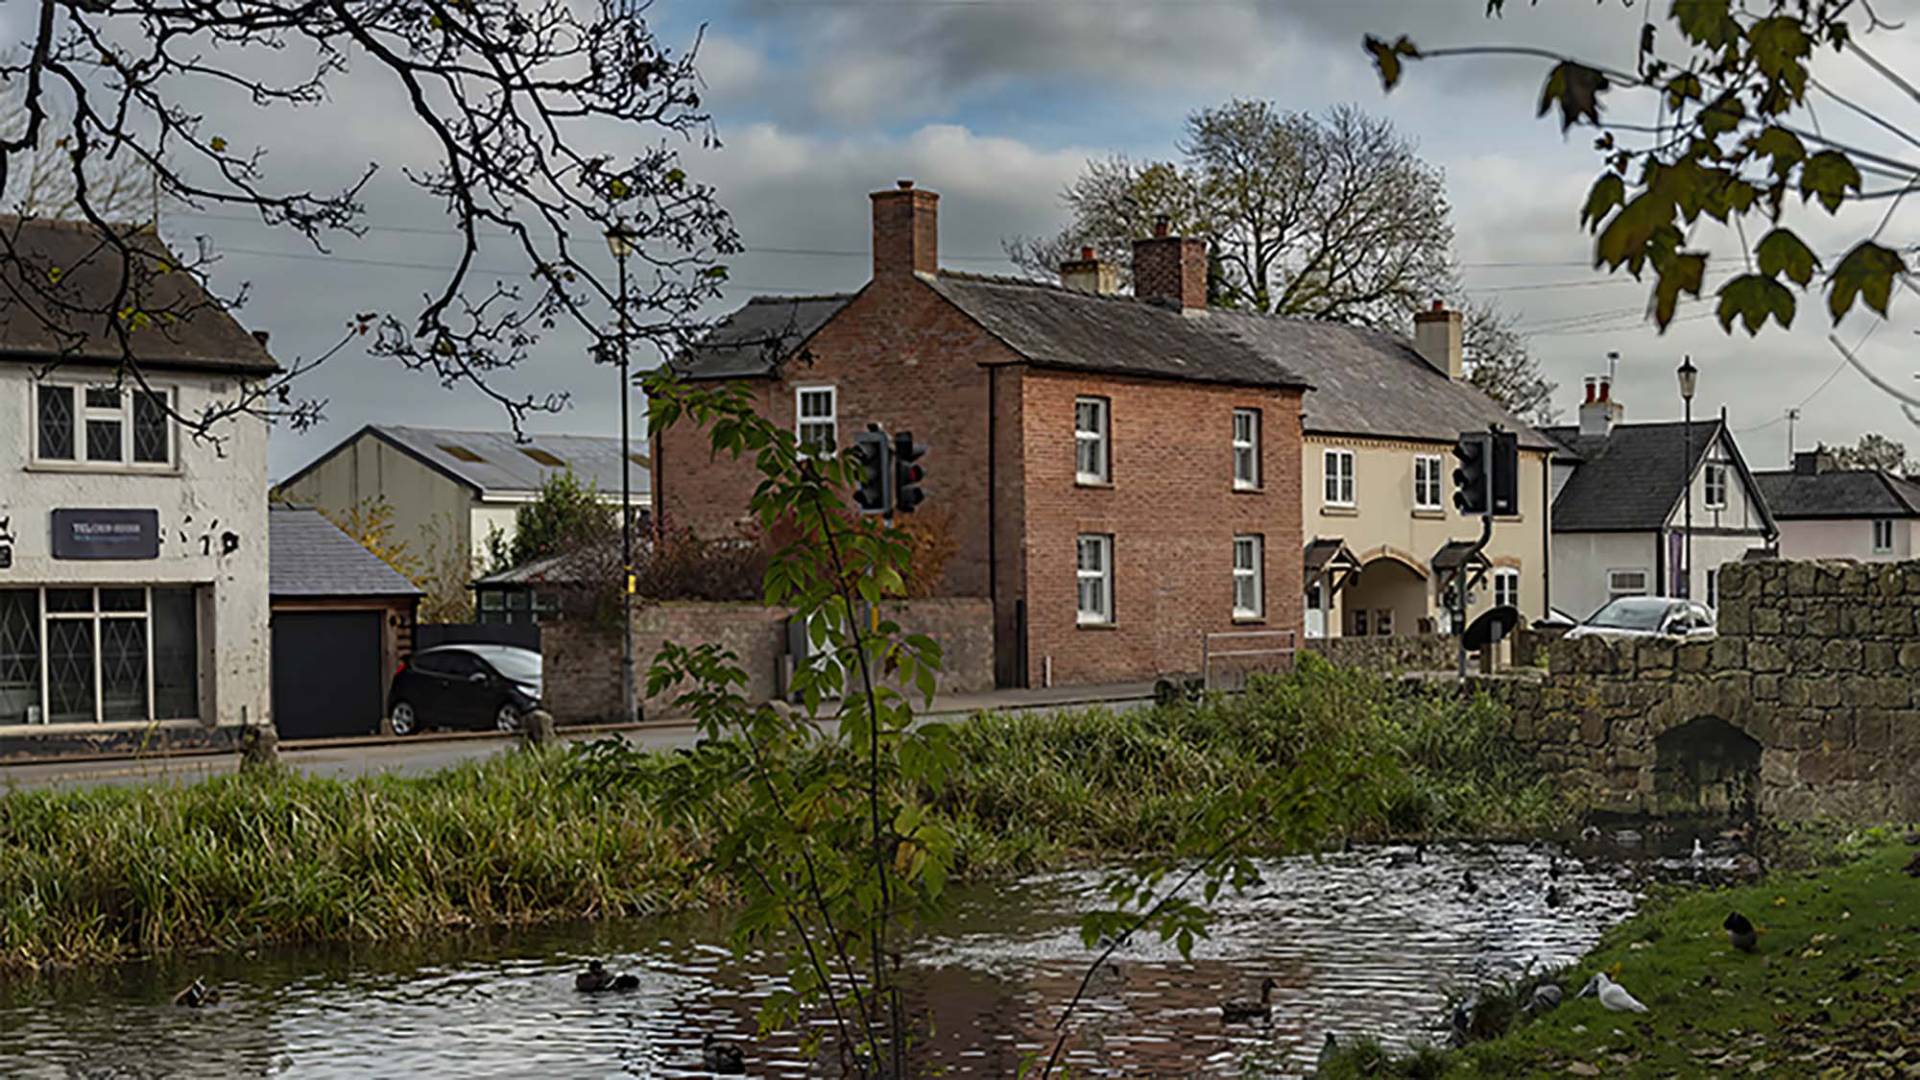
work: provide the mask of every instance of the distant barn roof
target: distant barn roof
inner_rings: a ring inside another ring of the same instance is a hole
[[[527,434],[521,442],[511,432],[454,430],[393,425],[368,425],[282,482],[282,486],[291,485],[354,441],[371,434],[483,496],[527,497],[538,493],[548,478],[569,471],[603,495],[618,496],[622,486],[621,441],[617,436]],[[631,480],[635,501],[643,500],[650,488],[650,469],[647,455],[635,449],[632,460]]]
[[[103,312],[130,305],[155,316],[128,334],[133,361],[143,367],[208,370],[269,376],[280,369],[262,342],[240,325],[229,311],[210,296],[150,227],[129,225],[114,231],[135,254],[136,273],[126,274],[127,263],[117,247],[90,224],[0,215],[0,360],[92,362],[117,365],[123,361],[123,348]],[[123,275],[138,292],[116,303]],[[51,292],[50,301],[69,306],[65,312],[42,297]]]
[[[275,506],[269,511],[269,580],[271,597],[417,597],[423,595],[418,587],[315,510]]]

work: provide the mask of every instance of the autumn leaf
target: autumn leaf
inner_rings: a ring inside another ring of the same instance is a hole
[[[1404,34],[1391,44],[1371,35],[1366,35],[1363,42],[1364,49],[1372,55],[1380,73],[1384,90],[1392,90],[1398,82],[1402,74],[1402,58],[1417,59],[1420,55],[1417,47]]]
[[[1616,174],[1609,172],[1602,175],[1594,184],[1581,214],[1581,224],[1595,229],[1610,210],[1624,203],[1624,181]]]
[[[1790,328],[1797,304],[1790,290],[1766,274],[1742,274],[1731,279],[1719,289],[1718,321],[1724,331],[1730,331],[1734,318],[1739,317],[1750,336],[1756,335],[1770,314],[1783,329]]]
[[[1545,115],[1549,108],[1558,105],[1563,133],[1583,118],[1598,127],[1600,106],[1599,95],[1611,86],[1606,76],[1598,70],[1570,59],[1555,66],[1547,77],[1537,106],[1536,115]]]
[[[1828,297],[1830,313],[1836,323],[1851,309],[1857,299],[1863,299],[1870,308],[1884,317],[1887,313],[1894,276],[1907,272],[1903,258],[1895,251],[1868,240],[1854,247],[1835,268],[1831,277]]]
[[[610,197],[617,200],[625,198],[630,192],[630,187],[625,180],[617,177],[610,181],[608,188]]]
[[[1772,158],[1772,170],[1776,176],[1785,176],[1793,166],[1806,158],[1805,146],[1796,134],[1777,126],[1769,126],[1752,139],[1750,144],[1754,154]]]
[[[210,141],[209,145],[214,152],[219,153],[224,153],[227,148],[227,141],[222,137],[218,136],[214,136]]]
[[[1831,213],[1837,211],[1849,188],[1858,194],[1862,184],[1861,173],[1846,155],[1836,150],[1823,150],[1807,159],[1801,173],[1801,189],[1804,199],[1817,195],[1822,205]]]
[[[1760,273],[1775,278],[1783,274],[1795,283],[1804,287],[1809,284],[1815,271],[1819,268],[1819,260],[1808,246],[1792,230],[1777,228],[1767,234],[1755,248]]]
[[[1706,259],[1704,254],[1690,253],[1674,255],[1659,267],[1659,274],[1655,285],[1654,302],[1656,323],[1663,330],[1672,322],[1681,292],[1698,297],[1702,288]]]
[[[1671,14],[1682,33],[1697,44],[1712,49],[1722,48],[1738,40],[1741,29],[1730,13],[1730,0],[1674,0]]]

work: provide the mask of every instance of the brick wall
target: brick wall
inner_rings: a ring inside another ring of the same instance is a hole
[[[1296,391],[1107,377],[1029,369],[1020,377],[1024,440],[1021,457],[1027,519],[1024,554],[1029,680],[1039,686],[1049,661],[1055,683],[1128,681],[1199,670],[1203,632],[1263,628],[1298,630],[1302,619],[1300,394]],[[1114,535],[1114,623],[1097,627],[1077,625],[1076,536],[1085,532]],[[1085,393],[1109,398],[1110,485],[1086,486],[1075,483],[1074,398]],[[1265,618],[1238,624],[1232,617],[1232,538],[1240,534],[1263,535]],[[1262,490],[1237,493],[1232,486],[1231,410],[1246,407],[1261,409]]]
[[[749,681],[743,691],[750,700],[767,700],[775,697],[787,648],[787,610],[751,604],[671,602],[643,606],[634,612],[635,653],[641,694],[654,656],[669,641],[690,647],[710,642],[732,651]],[[620,636],[583,620],[553,622],[543,627],[544,686],[548,707],[559,724],[610,722],[625,718],[620,705]],[[887,607],[886,614],[908,631],[929,634],[943,649],[942,693],[974,693],[993,687],[993,638],[991,605],[983,598],[924,599]],[[653,697],[642,697],[643,716],[650,721],[676,715],[671,703],[684,687]]]

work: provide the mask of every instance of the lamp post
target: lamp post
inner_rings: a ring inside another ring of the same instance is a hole
[[[1691,441],[1691,403],[1694,397],[1697,381],[1697,371],[1689,356],[1683,357],[1683,364],[1678,368],[1677,373],[1680,394],[1683,399],[1686,483],[1683,496],[1685,509],[1684,514],[1683,571],[1685,576],[1682,595],[1691,599],[1692,547],[1692,506],[1693,502],[1692,479],[1694,474]]]
[[[622,219],[605,233],[608,246],[618,265],[617,327],[616,336],[620,392],[622,504],[621,511],[622,535],[622,648],[621,677],[624,717],[629,724],[638,721],[633,631],[631,617],[633,593],[631,484],[629,351],[627,337],[627,261],[633,250],[633,236]]]

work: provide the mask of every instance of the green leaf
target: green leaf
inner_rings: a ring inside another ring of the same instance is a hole
[[[1801,173],[1801,189],[1803,199],[1817,195],[1822,205],[1831,213],[1837,211],[1849,188],[1858,194],[1862,185],[1862,178],[1858,169],[1844,153],[1830,149],[1818,152],[1807,159]]]
[[[1798,285],[1807,286],[1820,265],[1813,251],[1790,229],[1776,228],[1763,237],[1755,250],[1760,272],[1773,279],[1783,274]]]
[[[1402,58],[1417,59],[1420,55],[1417,47],[1404,34],[1391,44],[1371,35],[1366,35],[1363,41],[1363,48],[1373,56],[1375,64],[1380,73],[1384,89],[1390,91],[1396,86],[1402,75]]]
[[[1671,256],[1659,266],[1654,295],[1656,324],[1663,330],[1672,322],[1681,292],[1698,297],[1702,288],[1706,259],[1705,254],[1690,253]]]
[[[1745,106],[1738,96],[1729,91],[1702,110],[1699,119],[1702,129],[1709,135],[1722,134],[1736,129],[1745,117]]]
[[[1807,69],[1804,60],[1811,52],[1812,44],[1798,18],[1781,15],[1760,19],[1753,23],[1747,34],[1750,55],[1759,71],[1768,78],[1784,85],[1796,101],[1803,96],[1807,78]]]
[[[1730,0],[1674,0],[1670,14],[1683,34],[1697,44],[1710,49],[1722,48],[1738,40],[1741,29],[1730,13]]]
[[[1611,87],[1606,75],[1595,68],[1568,59],[1555,66],[1546,78],[1535,115],[1543,115],[1554,105],[1558,105],[1563,133],[1583,118],[1598,127],[1600,106],[1599,95]]]
[[[1606,172],[1593,184],[1581,214],[1581,224],[1596,229],[1609,211],[1623,203],[1625,195],[1624,181],[1616,173]]]
[[[1698,100],[1702,97],[1703,87],[1698,75],[1690,71],[1681,71],[1673,76],[1668,82],[1666,88],[1666,98],[1669,109],[1679,109],[1687,100]]]
[[[1790,290],[1770,276],[1763,274],[1742,274],[1731,279],[1719,289],[1718,320],[1724,331],[1730,331],[1734,318],[1739,317],[1750,335],[1756,335],[1770,315],[1783,329],[1790,328],[1796,309],[1796,301]]]
[[[1852,307],[1857,299],[1864,299],[1869,307],[1884,317],[1887,313],[1894,276],[1907,272],[1907,267],[1898,252],[1867,239],[1851,249],[1836,267],[1831,276],[1829,291],[1829,307],[1833,320],[1837,323]]]
[[[1754,154],[1772,158],[1772,172],[1777,176],[1784,176],[1797,164],[1806,158],[1805,146],[1796,134],[1777,126],[1769,126],[1750,142]]]

